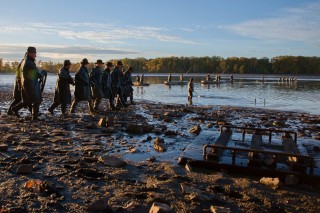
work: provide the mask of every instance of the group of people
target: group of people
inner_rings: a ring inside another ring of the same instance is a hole
[[[64,66],[59,70],[56,85],[54,99],[53,103],[48,110],[53,115],[55,110],[60,104],[62,114],[67,114],[67,105],[71,106],[70,112],[74,113],[79,102],[87,100],[89,109],[92,114],[98,112],[100,103],[103,98],[109,100],[111,109],[114,110],[119,106],[128,107],[127,98],[130,97],[130,103],[134,104],[133,99],[132,76],[133,69],[130,67],[124,72],[122,61],[117,61],[115,68],[112,62],[107,62],[105,70],[103,61],[98,59],[90,74],[88,68],[89,62],[85,57],[81,62],[81,66],[73,79],[70,74],[71,60],[64,60]],[[46,77],[46,72],[41,70],[36,66],[35,61],[37,52],[35,47],[28,47],[27,51],[24,58],[20,63],[17,70],[13,95],[13,100],[10,105],[8,111],[8,115],[15,115],[20,118],[19,112],[23,107],[28,108],[32,115],[32,120],[38,120],[39,108],[42,101],[42,93],[44,88]],[[71,104],[71,94],[70,85],[75,86],[74,99]]]

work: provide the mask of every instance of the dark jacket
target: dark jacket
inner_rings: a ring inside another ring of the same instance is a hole
[[[105,98],[111,98],[113,97],[111,87],[112,89],[112,81],[110,72],[111,72],[108,68],[104,70],[102,76],[102,88],[104,95]]]
[[[133,86],[132,78],[132,74],[130,72],[126,71],[124,75],[124,80],[125,90],[125,94],[128,98],[132,93],[133,91],[132,84]]]
[[[34,59],[31,58],[27,56],[22,62],[20,68],[22,73],[21,78],[21,86],[22,102],[26,104],[40,104],[42,101],[42,94],[41,92],[39,79],[43,77],[36,66]]]
[[[119,88],[119,87],[123,86],[123,75],[121,70],[117,67],[116,66],[111,74],[112,82],[112,86],[115,87]]]
[[[102,84],[101,86],[102,78],[102,72],[100,68],[98,67],[96,67],[91,71],[90,76],[90,81],[92,92],[92,97],[97,98],[103,98],[104,96],[102,89]]]
[[[76,102],[77,101],[82,101],[91,100],[90,87],[90,81],[88,71],[86,67],[85,66],[81,66],[75,76],[75,91],[74,93]]]
[[[69,70],[68,70],[63,67],[63,68],[60,69],[58,73],[58,78],[56,84],[54,100],[55,103],[60,103],[64,105],[70,104],[71,102],[71,97],[70,84],[74,84],[73,78],[70,75]]]

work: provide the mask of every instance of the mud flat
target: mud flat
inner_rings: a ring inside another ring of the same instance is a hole
[[[319,187],[298,183],[293,186],[288,186],[280,182],[276,188],[260,183],[260,178],[230,174],[224,171],[197,170],[189,167],[180,167],[176,161],[183,149],[199,135],[187,131],[196,125],[201,127],[200,135],[204,132],[212,131],[212,141],[218,135],[219,125],[226,123],[245,126],[285,128],[297,131],[302,144],[317,158],[320,151],[320,116],[293,112],[284,112],[250,108],[209,106],[203,107],[153,103],[142,101],[121,111],[111,112],[103,108],[100,115],[88,116],[86,104],[80,105],[76,114],[63,117],[57,112],[53,117],[45,111],[51,103],[53,94],[46,94],[41,109],[40,121],[35,122],[31,121],[29,113],[24,110],[20,119],[7,115],[6,110],[10,101],[11,87],[0,87],[0,212],[134,212],[148,212],[154,203],[159,203],[175,212],[210,212],[214,210],[223,210],[235,212],[319,212],[320,194]],[[156,137],[165,147],[164,153],[155,151],[154,143]],[[109,117],[109,127],[97,125],[103,116]]]

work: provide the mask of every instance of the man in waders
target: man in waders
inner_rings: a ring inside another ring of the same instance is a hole
[[[28,47],[27,51],[19,69],[20,74],[21,78],[21,101],[15,106],[11,107],[12,112],[18,117],[20,117],[19,110],[25,107],[32,108],[32,119],[37,120],[38,118],[39,108],[42,101],[42,96],[41,85],[45,76],[43,74],[37,67],[35,63],[36,56],[37,52],[35,47]],[[43,87],[44,89],[44,83]]]
[[[102,78],[102,89],[104,94],[104,98],[108,99],[109,101],[110,106],[112,110],[115,110],[114,99],[114,97],[112,89],[112,83],[111,74],[113,66],[112,62],[107,62],[107,68],[103,71]]]
[[[90,80],[88,71],[87,67],[89,63],[87,59],[85,57],[81,62],[81,66],[75,76],[75,90],[74,94],[75,98],[72,104],[70,112],[75,113],[76,108],[79,102],[82,101],[86,101],[88,102],[88,106],[91,114],[94,114],[94,111],[91,100],[90,87]]]
[[[102,67],[104,63],[103,64],[102,60],[97,60],[96,64],[95,62],[96,67],[92,69],[91,73],[90,74],[90,81],[92,94],[94,107],[94,110],[97,111],[99,110],[99,105],[101,101],[104,96],[102,89],[102,73],[103,67]]]
[[[74,81],[69,72],[71,66],[71,62],[70,60],[66,60],[65,59],[63,68],[60,69],[58,73],[58,78],[56,84],[54,99],[54,101],[50,108],[48,110],[53,116],[54,112],[54,109],[60,105],[61,105],[61,111],[64,116],[67,112],[67,105],[71,105],[71,97],[70,84],[74,86]]]
[[[194,89],[193,78],[190,78],[189,82],[188,83],[188,100],[192,100],[193,96]]]

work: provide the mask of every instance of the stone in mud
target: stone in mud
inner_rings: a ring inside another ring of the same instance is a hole
[[[164,139],[157,137],[154,142],[154,149],[159,152],[165,152],[167,149],[164,143]]]
[[[105,156],[101,156],[98,158],[98,162],[99,161],[108,166],[120,168],[118,167],[121,167],[126,164],[126,162],[114,156],[104,155]]]
[[[114,116],[111,115],[107,117],[107,126],[109,127],[113,127],[114,125]]]
[[[275,189],[279,188],[280,184],[280,182],[279,178],[274,178],[264,177],[260,179],[260,183],[264,184],[265,185],[269,186]]]
[[[168,136],[175,136],[179,134],[175,131],[169,130],[165,132],[165,135]]]
[[[8,147],[8,145],[4,144],[0,144],[0,151],[5,152],[7,151]]]
[[[126,132],[131,133],[137,133],[135,134],[144,133],[151,133],[153,129],[153,126],[143,125],[135,124],[131,124],[127,127]]]
[[[163,133],[162,132],[162,129],[160,128],[153,128],[152,133],[159,134]]]
[[[166,122],[168,123],[173,121],[174,120],[170,117],[166,117],[161,121]]]
[[[101,117],[98,123],[98,126],[102,127],[106,127],[107,125],[107,118],[106,117],[102,117],[102,119]]]
[[[89,212],[102,212],[111,213],[113,212],[112,208],[108,205],[108,200],[105,198],[101,198],[103,199],[100,199],[96,201],[89,206],[87,210]]]
[[[320,146],[313,146],[313,151],[318,152],[320,152]]]
[[[19,166],[18,167],[16,173],[19,174],[28,174],[32,173],[33,169],[33,165],[29,164],[23,164]]]
[[[194,192],[189,195],[189,199],[192,201],[198,201],[202,202],[209,201],[211,198],[210,197],[205,195],[201,193]]]
[[[219,206],[211,206],[210,209],[212,213],[230,213],[232,212],[230,208]]]
[[[186,163],[185,168],[188,172],[192,172],[193,170],[192,166],[190,164]]]
[[[189,132],[195,134],[199,134],[201,132],[201,128],[200,125],[197,125],[195,126],[189,130]]]
[[[213,126],[213,124],[209,123],[208,125],[207,123],[207,128],[212,128]]]
[[[289,175],[286,176],[285,180],[285,184],[288,185],[297,185],[299,181],[299,178],[297,176],[289,174]]]
[[[149,211],[149,213],[172,213],[174,212],[172,208],[167,204],[162,203],[154,202],[152,206]]]

